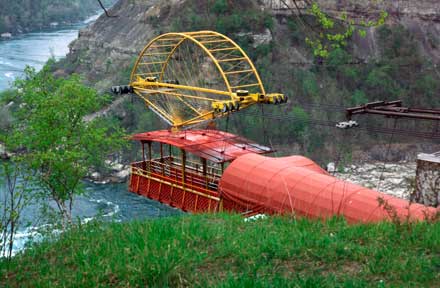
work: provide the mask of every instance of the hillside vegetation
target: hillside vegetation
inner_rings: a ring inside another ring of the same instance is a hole
[[[313,36],[319,24],[316,18],[305,11],[302,17],[286,12],[273,11],[262,5],[266,1],[218,0],[152,1],[134,1],[120,0],[110,11],[119,18],[102,18],[81,32],[79,39],[72,44],[72,52],[58,66],[58,72],[68,74],[74,71],[86,76],[88,82],[104,92],[113,85],[128,84],[131,70],[138,53],[150,40],[159,34],[174,31],[191,31],[207,29],[222,32],[236,41],[250,56],[257,66],[267,91],[284,93],[290,97],[290,105],[277,107],[259,107],[231,116],[231,121],[217,121],[217,126],[275,148],[282,154],[296,153],[309,156],[324,164],[339,158],[346,162],[356,158],[365,158],[364,152],[357,156],[356,151],[365,151],[377,147],[380,152],[391,137],[363,130],[340,131],[334,128],[334,122],[345,120],[344,108],[379,100],[402,100],[404,106],[435,108],[440,106],[440,73],[436,65],[440,38],[432,28],[437,26],[433,1],[423,1],[423,7],[433,7],[433,18],[422,18],[423,11],[411,9],[397,17],[392,10],[384,25],[365,29],[365,39],[356,34],[347,41],[347,45],[331,50],[326,58],[315,57],[305,38]],[[165,128],[162,122],[150,111],[146,111],[142,102],[134,99],[115,110],[114,116],[130,133]],[[436,128],[430,121],[397,120],[375,116],[359,118],[361,127],[379,127],[432,132]],[[361,19],[376,19],[381,6],[371,9],[370,15],[349,1],[341,1],[337,9],[330,4],[322,5],[331,12],[347,10],[357,22]],[[409,133],[393,136],[391,142],[412,144],[413,152],[421,148],[413,143],[426,143],[426,153],[436,144],[429,140],[410,137]],[[409,153],[388,153],[371,153],[371,160],[403,160]],[[344,23],[338,23],[336,30],[341,28]],[[132,159],[134,151],[126,159]]]
[[[341,219],[334,219],[324,222],[278,217],[246,222],[241,216],[223,215],[199,215],[167,218],[142,222],[95,224],[82,226],[60,235],[59,241],[42,243],[13,258],[10,263],[0,261],[0,281],[7,287],[213,287],[436,287],[440,280],[440,223],[431,224],[427,223],[397,225],[389,223],[349,226]]]
[[[6,32],[19,33],[37,30],[49,26],[50,22],[69,23],[79,21],[94,14],[100,8],[98,1],[94,0],[71,0],[67,1],[63,0],[0,0],[0,33]],[[109,6],[117,0],[103,0],[103,5]]]

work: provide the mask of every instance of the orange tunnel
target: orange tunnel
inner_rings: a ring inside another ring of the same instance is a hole
[[[344,216],[349,223],[364,222],[376,222],[397,217],[401,220],[421,220],[436,213],[437,209],[419,204],[411,204],[407,201],[344,181],[338,179],[330,175],[310,159],[300,156],[293,156],[281,158],[274,158],[253,154],[248,154],[239,157],[228,166],[221,179],[219,186],[221,195],[225,200],[234,202],[245,207],[250,211],[257,213],[280,214],[295,214],[312,218],[327,218],[336,215]]]

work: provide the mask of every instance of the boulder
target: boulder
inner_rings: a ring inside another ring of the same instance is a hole
[[[332,173],[336,171],[336,166],[334,162],[331,162],[327,164],[327,172],[328,172]]]
[[[112,175],[117,178],[117,182],[125,182],[128,178],[129,174],[130,174],[128,169],[124,170],[122,170]]]

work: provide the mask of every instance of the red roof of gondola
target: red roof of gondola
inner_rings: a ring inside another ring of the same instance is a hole
[[[226,132],[215,130],[190,130],[174,132],[166,130],[159,130],[132,135],[130,139],[145,142],[155,142],[167,144],[180,148],[193,154],[214,162],[219,163],[231,161],[240,156],[251,153],[256,154],[264,154],[273,152],[270,148],[258,144],[242,137]]]

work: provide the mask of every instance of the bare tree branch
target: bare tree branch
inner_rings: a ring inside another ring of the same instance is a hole
[[[100,6],[104,11],[107,17],[112,18],[119,17],[116,15],[110,15],[105,7],[101,1],[102,0],[97,0],[100,5]]]

